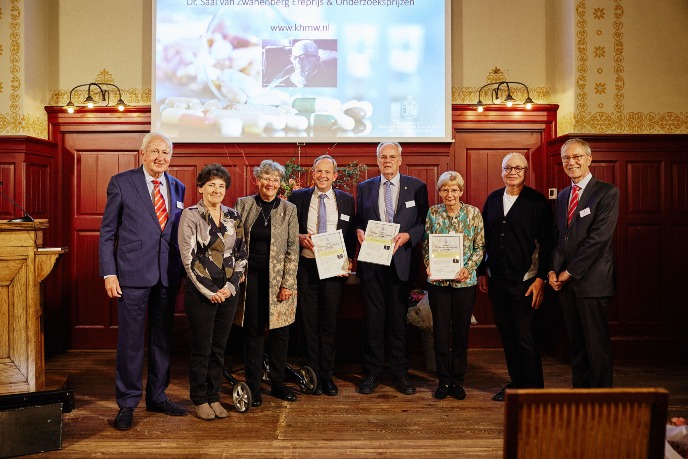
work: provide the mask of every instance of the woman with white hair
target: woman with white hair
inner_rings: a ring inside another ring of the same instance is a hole
[[[482,217],[479,209],[459,201],[465,189],[464,179],[457,171],[447,171],[438,178],[437,189],[443,203],[432,206],[427,214],[423,247],[423,254],[427,272],[430,277],[429,248],[429,234],[461,234],[463,238],[463,253],[461,267],[456,273],[454,279],[436,279],[428,278],[428,293],[433,322],[434,351],[439,384],[433,395],[438,399],[443,399],[450,395],[459,400],[463,400],[467,396],[463,387],[467,364],[468,335],[475,298],[477,281],[476,270],[483,257],[485,242]]]

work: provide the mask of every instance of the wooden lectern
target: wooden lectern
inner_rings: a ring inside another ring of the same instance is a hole
[[[59,248],[42,248],[43,230],[49,226],[47,220],[37,220],[33,222],[0,222],[0,395],[16,393],[42,391],[45,385],[44,345],[40,283],[51,271],[57,259],[66,250]]]

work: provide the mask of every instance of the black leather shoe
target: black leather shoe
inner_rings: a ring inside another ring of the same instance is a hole
[[[311,394],[312,395],[322,395],[323,391],[323,387],[321,384],[321,382],[319,378],[316,386],[314,390]]]
[[[451,396],[458,400],[464,400],[466,397],[466,393],[464,389],[461,385],[455,385],[450,388]]]
[[[416,388],[410,380],[408,376],[404,376],[396,380],[395,385],[395,389],[401,393],[405,395],[410,395],[415,394]]]
[[[183,416],[188,413],[186,409],[181,405],[170,400],[171,399],[167,399],[163,402],[159,402],[146,401],[146,410],[152,412],[157,412],[172,416]]]
[[[379,384],[379,379],[374,376],[368,376],[358,385],[358,392],[361,394],[371,394],[376,389]]]
[[[331,378],[326,380],[323,383],[323,391],[326,395],[331,396],[336,396],[338,393],[338,388],[335,384],[333,380]]]
[[[274,387],[272,387],[271,391],[271,395],[277,398],[290,402],[296,401],[297,397],[294,391],[285,385],[281,385]]]
[[[508,385],[503,386],[501,390],[495,394],[492,398],[493,401],[503,402],[505,399],[505,390],[512,387],[512,383],[506,384]]]
[[[251,406],[254,407],[260,407],[262,404],[262,397],[260,393],[256,393],[256,394],[252,396],[252,402]]]
[[[440,384],[437,388],[434,393],[434,398],[441,400],[446,398],[449,392],[450,388],[448,384]]]
[[[130,429],[133,423],[133,418],[134,408],[124,407],[119,409],[119,411],[115,418],[114,423],[114,427],[119,430],[126,430]]]

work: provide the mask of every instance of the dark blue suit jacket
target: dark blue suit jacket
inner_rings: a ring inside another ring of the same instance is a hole
[[[337,228],[342,230],[348,257],[353,260],[355,253],[356,236],[354,220],[355,216],[355,202],[352,195],[344,191],[334,189],[338,211]],[[296,205],[299,225],[299,234],[307,234],[307,225],[311,199],[314,192],[314,187],[310,188],[303,188],[292,192],[289,197],[288,201]]]
[[[107,201],[101,224],[99,247],[101,276],[117,274],[120,286],[133,287],[149,287],[154,285],[160,280],[165,287],[177,287],[183,270],[177,240],[178,223],[183,209],[185,187],[180,181],[165,173],[170,192],[169,215],[165,229],[161,231],[142,167],[119,173],[111,178],[107,191]]]
[[[612,244],[618,216],[619,189],[608,183],[600,181],[593,177],[584,190],[580,198],[570,228],[567,224],[567,212],[571,186],[564,189],[558,194],[554,229],[555,233],[555,249],[553,253],[551,270],[557,273],[567,270],[573,278],[569,281],[574,292],[578,297],[607,297],[613,295],[615,288],[615,277]]]
[[[408,281],[410,273],[412,248],[423,239],[425,223],[429,206],[428,201],[427,186],[423,181],[411,176],[401,175],[399,195],[393,223],[400,223],[400,232],[407,232],[410,236],[410,241],[403,246],[399,247],[393,257],[393,261],[399,278],[403,281]],[[378,204],[381,176],[376,176],[357,185],[356,209],[356,228],[365,231],[369,220],[381,220]],[[357,275],[363,279],[370,279],[375,271],[383,266],[371,263],[359,262],[357,266]]]

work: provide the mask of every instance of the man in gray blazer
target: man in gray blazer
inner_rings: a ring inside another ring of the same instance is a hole
[[[427,184],[416,178],[400,174],[402,148],[398,142],[384,141],[377,146],[377,161],[381,174],[358,184],[356,202],[356,226],[359,244],[363,242],[367,225],[370,220],[400,223],[399,233],[394,238],[394,253],[390,266],[358,261],[357,274],[362,279],[362,289],[366,310],[364,329],[363,360],[364,379],[358,386],[359,393],[371,394],[377,386],[383,369],[385,348],[389,351],[388,359],[390,368],[395,380],[395,389],[408,396],[416,392],[415,387],[408,377],[408,359],[406,355],[406,318],[408,302],[412,248],[423,239],[425,221],[428,210]]]
[[[120,430],[127,430],[132,426],[134,410],[142,397],[142,377],[144,358],[144,339],[147,323],[149,340],[148,361],[148,375],[146,387],[146,410],[177,416],[185,415],[187,411],[184,407],[168,399],[165,392],[169,384],[170,342],[176,296],[183,271],[177,240],[178,223],[183,207],[185,187],[180,181],[167,173],[172,156],[172,142],[162,134],[150,133],[144,137],[140,151],[141,167],[120,173],[112,177],[107,188],[107,200],[102,219],[99,244],[100,273],[104,278],[106,292],[110,298],[118,298],[118,339],[116,361],[116,399],[119,409],[113,426]]]
[[[603,388],[612,386],[612,367],[611,344],[608,326],[608,305],[615,288],[615,276],[612,243],[618,216],[619,189],[611,184],[597,180],[590,172],[589,167],[592,161],[592,154],[588,143],[580,139],[573,138],[564,143],[561,149],[563,168],[572,181],[572,185],[561,191],[557,199],[555,222],[555,247],[548,279],[551,286],[558,292],[568,334],[573,383],[574,388]]]

